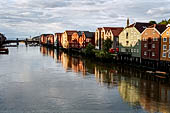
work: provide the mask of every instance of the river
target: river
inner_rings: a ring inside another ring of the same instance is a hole
[[[133,113],[137,112],[140,113],[155,112],[170,113],[170,84],[165,82],[163,83],[159,81],[151,80],[153,78],[146,75],[143,71],[124,65],[112,65],[104,64],[93,61],[89,59],[83,59],[78,57],[70,56],[63,52],[58,52],[52,49],[48,49],[44,47],[26,47],[22,45],[17,48],[9,48],[9,55],[0,55],[0,112],[20,113],[25,112],[33,112],[37,113],[41,112],[45,113],[58,112],[73,112],[82,113],[87,112],[104,113],[108,112],[125,113]]]

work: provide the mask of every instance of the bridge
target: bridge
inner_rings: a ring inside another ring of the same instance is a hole
[[[15,40],[12,39],[8,40],[9,39],[5,40],[4,44],[15,43],[16,43],[18,46],[20,42],[25,43],[25,45],[34,43],[39,44],[39,41],[34,40],[22,39],[18,39],[18,38]]]

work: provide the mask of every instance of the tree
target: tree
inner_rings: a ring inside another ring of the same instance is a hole
[[[112,46],[113,41],[112,43],[111,39],[106,39],[103,43],[103,49],[105,52],[109,52],[109,50]]]
[[[163,20],[158,24],[167,25],[168,23],[168,22],[165,18],[165,20]]]
[[[90,42],[86,47],[84,51],[85,55],[88,56],[94,56],[94,47],[95,49],[94,44],[93,46]]]
[[[157,24],[157,22],[152,20],[148,22],[151,24]]]

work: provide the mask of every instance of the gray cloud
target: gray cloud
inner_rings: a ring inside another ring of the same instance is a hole
[[[119,0],[21,0],[5,0],[0,2],[0,17],[0,25],[1,23],[0,31],[6,34],[10,38],[23,37],[27,37],[41,34],[42,33],[47,33],[62,32],[67,29],[90,30],[95,31],[96,27],[109,26],[119,26],[121,27],[126,25],[126,19],[129,17],[132,23],[136,21],[142,21],[147,22],[151,20],[161,21],[163,19],[168,19],[170,16],[169,8],[168,4],[170,4],[170,0],[163,0],[165,1],[159,0]]]

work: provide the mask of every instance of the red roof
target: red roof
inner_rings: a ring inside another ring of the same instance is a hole
[[[123,30],[125,28],[121,27],[123,28],[116,28],[111,30],[114,36],[119,36],[119,35]]]

